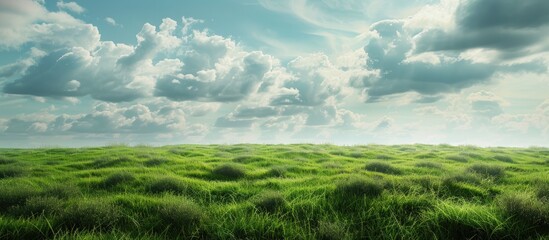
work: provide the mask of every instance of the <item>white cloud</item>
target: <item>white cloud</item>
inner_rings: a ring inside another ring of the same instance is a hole
[[[158,80],[155,95],[178,101],[200,101],[229,102],[240,101],[257,92],[267,73],[277,64],[272,56],[266,55],[259,51],[248,52],[239,48],[233,40],[214,35],[210,35],[206,32],[194,31],[186,40],[183,49],[187,50],[181,55],[181,61],[185,64],[181,71]]]
[[[22,133],[29,132],[55,135],[71,133],[101,133],[105,134],[120,133],[142,134],[147,133],[179,132],[186,130],[186,125],[185,110],[177,108],[159,108],[148,106],[143,104],[123,105],[119,105],[111,103],[96,103],[91,112],[86,114],[73,114],[75,115],[63,114],[57,115],[50,113],[53,110],[31,115],[22,115],[9,119],[5,124],[5,132],[10,133]]]
[[[78,46],[91,49],[97,46],[100,36],[98,29],[91,24],[87,24],[75,18],[64,12],[49,12],[43,5],[31,0],[9,1],[4,0],[0,2],[0,8],[4,9],[0,13],[0,35],[2,35],[2,40],[0,40],[0,48],[17,48],[26,43],[32,42],[34,47],[45,49],[56,49],[62,47],[73,47]]]
[[[261,1],[268,8],[294,14],[305,22],[318,28],[308,33],[330,38],[343,32],[344,38],[357,33],[353,41],[366,46],[334,54],[316,53],[298,56],[285,63],[273,56],[260,51],[252,51],[232,38],[218,35],[194,26],[205,21],[183,16],[180,23],[166,17],[157,27],[147,22],[136,36],[137,41],[132,45],[101,41],[98,29],[64,12],[49,12],[43,5],[31,0],[0,1],[0,32],[0,48],[17,48],[25,44],[33,47],[20,60],[0,67],[0,85],[7,94],[27,95],[36,100],[33,104],[58,104],[58,99],[77,104],[88,104],[88,98],[99,100],[92,110],[76,114],[59,114],[62,110],[50,110],[50,114],[17,116],[0,120],[0,131],[41,135],[84,134],[119,134],[121,139],[132,134],[153,134],[155,139],[172,139],[189,135],[209,141],[228,141],[242,135],[244,140],[268,140],[329,141],[339,136],[345,140],[395,142],[397,138],[406,141],[435,140],[462,131],[482,130],[488,132],[502,129],[531,136],[549,131],[546,102],[533,111],[507,111],[515,106],[515,99],[491,86],[481,84],[512,80],[516,83],[506,91],[536,88],[530,96],[512,95],[533,101],[545,97],[546,75],[546,61],[532,62],[547,58],[542,52],[534,57],[525,52],[523,57],[501,60],[505,48],[477,46],[461,49],[427,49],[433,37],[463,30],[463,25],[457,17],[458,1],[446,1],[428,6],[407,19],[378,21],[367,30],[368,24],[354,28],[367,20],[347,21],[342,12],[363,15],[364,6],[381,6],[382,1]],[[75,13],[71,3],[59,2],[60,8]],[[117,26],[115,19],[105,18],[106,23]],[[521,83],[533,76],[538,82]],[[332,44],[337,45],[344,40],[333,38]],[[77,107],[61,101],[68,108]],[[490,89],[482,92],[477,86]],[[435,133],[422,135],[427,130]],[[272,39],[286,45],[284,41]],[[398,1],[388,1],[393,5]]]
[[[115,19],[111,17],[106,17],[105,20],[107,23],[113,26],[118,26],[118,25]]]
[[[61,10],[65,10],[73,12],[79,14],[84,12],[85,10],[84,8],[79,5],[75,2],[68,2],[60,1],[58,2],[57,3],[57,7]]]
[[[196,19],[191,17],[184,17],[183,15],[182,20],[183,26],[182,30],[181,30],[183,34],[188,34],[193,25],[199,24],[200,23],[204,23],[204,21],[200,19]]]

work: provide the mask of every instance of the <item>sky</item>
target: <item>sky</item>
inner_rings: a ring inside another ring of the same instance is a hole
[[[203,0],[113,1],[0,0],[0,147],[73,147],[118,144],[143,145],[264,143],[322,143],[344,145],[371,144],[411,144],[415,143],[490,146],[549,146],[549,4],[547,0]]]

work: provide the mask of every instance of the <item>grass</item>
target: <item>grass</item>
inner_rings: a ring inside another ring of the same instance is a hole
[[[369,171],[378,172],[387,174],[391,174],[398,175],[402,173],[403,172],[399,169],[387,163],[383,162],[372,162],[367,164],[366,163],[365,169]]]
[[[111,188],[116,186],[120,184],[130,182],[135,180],[135,178],[132,173],[126,172],[120,172],[111,175],[105,179],[102,183],[102,186],[106,188]]]
[[[278,192],[265,192],[257,196],[257,198],[253,200],[254,207],[259,210],[262,211],[270,213],[275,213],[279,211],[283,210],[287,207],[287,203],[284,197]]]
[[[489,165],[483,164],[476,164],[469,166],[467,169],[467,171],[478,174],[484,177],[489,178],[499,179],[503,177],[505,173],[504,169],[500,166]]]
[[[239,145],[190,145],[155,147],[130,147],[122,145],[75,149],[53,148],[25,149],[0,149],[0,239],[549,239],[549,176],[548,148],[482,148],[471,146],[430,145],[368,146],[344,146],[301,144],[289,145]]]
[[[147,188],[148,192],[156,194],[163,193],[174,193],[178,194],[183,193],[185,192],[187,188],[184,183],[174,178],[162,178],[153,181],[149,184]]]
[[[246,174],[244,169],[242,166],[235,164],[225,164],[218,166],[214,169],[213,169],[212,173],[219,178],[223,179],[234,180],[241,178],[243,178]]]
[[[384,189],[382,184],[373,181],[368,179],[355,177],[353,178],[347,179],[338,183],[336,189],[336,194],[346,198],[354,196],[363,197],[363,196],[370,197],[377,197],[381,195]]]

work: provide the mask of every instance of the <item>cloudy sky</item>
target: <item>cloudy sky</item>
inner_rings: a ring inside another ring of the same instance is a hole
[[[209,1],[197,0],[121,1],[0,0],[0,147],[85,146],[119,143],[156,145],[188,143],[295,143],[370,144],[441,143],[489,146],[549,146],[549,0],[229,0]]]

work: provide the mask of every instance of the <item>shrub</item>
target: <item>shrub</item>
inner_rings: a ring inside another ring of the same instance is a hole
[[[317,239],[322,240],[334,240],[347,239],[348,237],[347,233],[348,229],[342,223],[334,222],[320,221],[318,225],[317,238]]]
[[[235,180],[244,177],[246,174],[244,170],[241,166],[234,164],[225,164],[217,167],[212,171],[213,174],[220,178],[225,179]]]
[[[499,161],[510,163],[513,163],[514,162],[512,158],[508,156],[504,155],[497,155],[493,157],[495,158],[493,159],[495,159]]]
[[[168,160],[160,158],[153,158],[155,159],[151,159],[144,162],[144,165],[148,167],[158,166],[166,163],[169,162]]]
[[[166,192],[177,193],[179,194],[185,192],[187,188],[183,182],[173,178],[164,178],[153,181],[147,188],[148,192],[155,193],[162,193]]]
[[[253,203],[256,209],[267,212],[272,213],[285,209],[287,207],[287,203],[283,196],[278,192],[265,192],[256,197],[257,198],[253,200]]]
[[[189,236],[188,235],[191,233],[202,224],[205,215],[200,206],[190,200],[183,198],[171,196],[165,196],[158,209],[158,216],[160,220],[160,227],[165,229],[159,229],[162,231],[167,230]]]
[[[274,177],[283,177],[285,176],[287,172],[287,168],[282,166],[276,166],[272,168],[267,172],[268,177],[269,176]]]
[[[73,230],[106,230],[114,227],[121,217],[121,212],[116,206],[102,199],[83,199],[72,203],[72,204],[63,211],[58,220],[61,226]]]
[[[512,217],[522,222],[534,227],[541,228],[549,228],[549,206],[532,197],[526,193],[517,194],[512,194],[504,195],[499,199],[499,203],[507,214]]]
[[[478,174],[484,177],[498,179],[504,176],[505,173],[503,168],[499,166],[493,166],[481,164],[475,164],[466,169],[468,170],[466,171]]]
[[[464,163],[468,162],[468,161],[467,157],[458,155],[450,155],[452,156],[447,156],[446,159],[458,162]]]
[[[126,172],[120,172],[111,175],[104,180],[101,185],[106,188],[111,188],[121,183],[128,182],[135,180],[135,178],[132,173]]]
[[[382,184],[367,179],[354,177],[345,180],[338,183],[336,187],[336,194],[346,196],[361,196],[376,197],[381,195],[384,189]]]
[[[402,174],[402,171],[399,169],[390,165],[390,164],[382,162],[373,162],[366,164],[365,169],[369,171],[379,172],[381,173],[399,175],[397,174]]]

